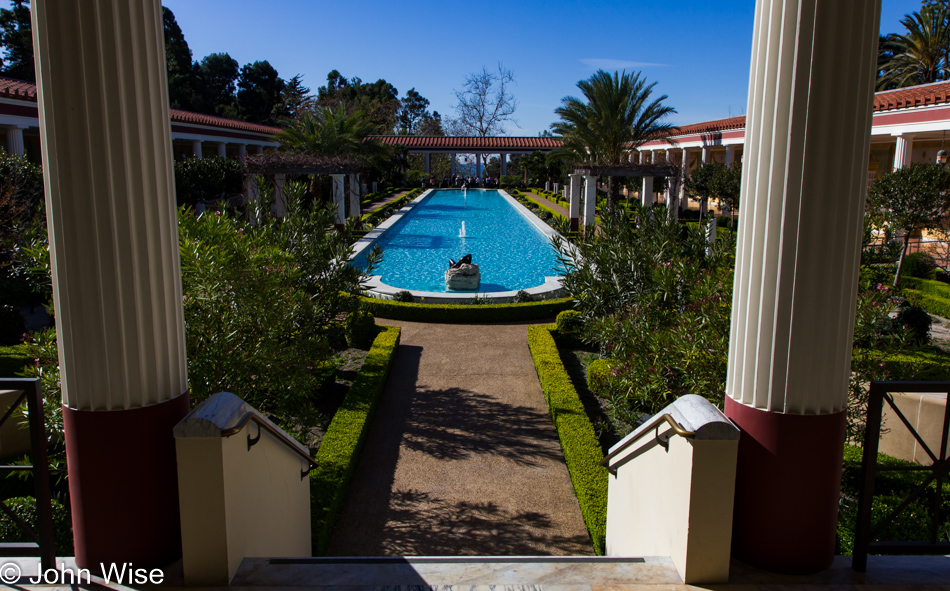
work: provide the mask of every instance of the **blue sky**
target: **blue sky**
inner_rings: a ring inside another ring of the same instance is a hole
[[[576,83],[600,68],[638,70],[657,85],[654,92],[669,95],[668,103],[679,111],[670,122],[683,124],[744,114],[747,97],[754,0],[591,0],[513,0],[493,2],[358,0],[339,1],[305,0],[163,0],[174,13],[196,60],[212,52],[227,52],[241,64],[267,59],[285,79],[300,73],[311,90],[323,85],[330,69],[371,82],[383,77],[403,93],[413,87],[432,102],[431,107],[446,116],[454,113],[452,91],[462,85],[467,74],[501,62],[515,72],[518,128],[509,125],[508,135],[536,135],[556,119],[553,112],[565,95],[577,94]],[[881,31],[901,32],[900,17],[920,7],[920,0],[883,0]]]

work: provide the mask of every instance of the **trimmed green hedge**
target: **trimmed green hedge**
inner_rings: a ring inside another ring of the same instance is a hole
[[[438,323],[484,323],[552,319],[560,312],[573,307],[573,299],[568,297],[527,303],[489,304],[474,305],[468,304],[439,304],[409,303],[360,296],[360,301],[362,306],[376,317],[397,320]]]
[[[315,459],[318,465],[310,475],[311,495],[311,526],[313,555],[322,555],[328,546],[333,528],[343,504],[344,499],[389,374],[400,338],[400,327],[381,327],[357,377],[328,428]]]
[[[950,319],[950,285],[940,281],[906,277],[902,277],[901,283],[904,287],[904,294],[912,304],[920,307],[929,313]]]
[[[27,350],[27,346],[20,344],[21,345],[0,346],[0,378],[13,378],[25,366],[31,364],[34,360]]]
[[[881,361],[887,370],[896,375],[906,375],[908,369],[912,369],[914,381],[950,381],[950,355],[939,350],[927,351],[917,351],[899,354],[883,354],[879,351],[870,349],[856,349],[853,353],[854,357]]]
[[[577,498],[596,553],[601,556],[605,553],[608,470],[598,464],[604,458],[600,445],[582,403],[562,362],[553,337],[554,325],[537,325],[528,327],[528,341],[542,388],[556,428]]]

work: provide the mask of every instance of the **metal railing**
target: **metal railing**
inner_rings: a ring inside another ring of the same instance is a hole
[[[668,412],[654,417],[650,423],[643,427],[637,428],[641,430],[639,434],[621,443],[617,448],[606,455],[600,463],[601,466],[607,467],[610,474],[616,474],[616,469],[612,468],[610,464],[611,460],[640,440],[651,430],[655,429],[655,438],[658,444],[665,448],[668,448],[669,440],[672,435],[668,433],[665,437],[659,433],[659,428],[665,421],[671,428],[673,434],[689,439],[695,438],[696,432],[685,430]]]
[[[301,472],[301,479],[306,478],[313,469],[317,467],[316,461],[298,447],[298,443],[284,432],[276,428],[267,421],[262,419],[257,413],[252,411],[246,413],[234,427],[221,430],[221,437],[230,437],[242,431],[251,421],[258,425],[259,429],[257,436],[253,438],[249,432],[247,438],[247,446],[249,451],[261,438],[261,429],[265,430],[275,437],[296,454],[308,463],[308,469]]]
[[[950,471],[950,461],[948,457],[948,430],[950,426],[950,403],[945,406],[939,453],[934,453],[894,402],[892,393],[950,393],[950,382],[893,382],[871,382],[870,387],[863,447],[862,482],[859,499],[852,564],[853,569],[860,572],[866,572],[868,554],[950,554],[950,542],[939,541],[943,484]],[[877,460],[885,401],[889,405],[898,419],[909,431],[920,447],[931,458],[932,465],[879,465]],[[883,471],[930,471],[929,475],[874,527],[871,522],[876,474]],[[930,487],[935,482],[936,490],[930,506],[931,524],[928,541],[876,541],[877,537],[915,500]]]
[[[36,378],[17,378],[15,379],[0,379],[0,390],[12,390],[21,392],[17,399],[7,410],[0,420],[0,428],[26,400],[27,405],[30,440],[30,457],[33,465],[0,465],[0,473],[19,471],[30,471],[33,477],[36,502],[37,527],[35,531],[0,499],[0,510],[23,530],[33,541],[24,543],[10,543],[0,544],[0,555],[7,557],[40,557],[43,570],[56,568],[50,483],[48,465],[47,442],[40,380]]]

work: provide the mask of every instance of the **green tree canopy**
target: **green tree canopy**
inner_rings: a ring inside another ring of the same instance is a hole
[[[286,82],[281,93],[281,102],[277,109],[277,119],[295,119],[303,115],[304,112],[312,110],[315,104],[315,100],[311,93],[310,88],[304,86],[302,79],[302,75],[297,74]]]
[[[913,165],[880,175],[873,182],[868,192],[868,209],[886,222],[892,229],[903,232],[903,243],[894,282],[896,287],[901,274],[904,258],[911,235],[915,230],[937,229],[950,203],[946,192],[950,191],[950,169],[940,164],[913,164]]]
[[[583,95],[583,100],[569,95],[562,100],[562,105],[554,111],[561,119],[552,125],[552,131],[563,139],[561,151],[569,154],[576,164],[619,165],[628,161],[628,152],[651,140],[668,138],[674,128],[662,120],[676,110],[662,103],[669,97],[663,95],[651,100],[655,82],[648,85],[639,72],[616,72],[612,74],[600,69],[588,79],[576,83]],[[619,189],[621,182],[617,177],[610,177],[608,195],[612,209],[619,203]]]
[[[359,76],[348,79],[336,70],[332,70],[327,76],[327,85],[320,87],[317,92],[317,103],[318,107],[336,109],[342,105],[346,113],[352,115],[361,110],[364,115],[376,128],[375,134],[390,134],[396,126],[396,116],[401,104],[398,98],[398,90],[384,79],[380,79],[372,83],[363,83]]]
[[[3,53],[0,59],[0,74],[25,81],[35,82],[34,62],[29,0],[12,0],[10,9],[0,9],[0,45]]]
[[[198,83],[195,110],[208,114],[226,117],[237,118],[238,113],[235,104],[235,88],[238,75],[238,63],[226,53],[213,53],[202,59],[195,69]]]
[[[430,113],[428,109],[430,102],[412,87],[400,102],[401,106],[397,114],[397,125],[396,134],[401,135],[444,135],[441,122],[441,117],[438,112]]]
[[[196,98],[195,83],[195,74],[192,61],[192,53],[176,20],[172,11],[163,5],[163,27],[170,108],[193,110]]]
[[[889,52],[892,56],[883,65],[879,64],[878,89],[896,88],[936,82],[950,78],[950,64],[948,64],[948,53],[950,45],[950,10],[944,3],[925,3],[919,11],[904,16],[901,22],[906,30],[906,34],[889,34],[879,50],[879,63],[882,54]]]
[[[237,108],[239,116],[244,120],[249,122],[270,125],[275,124],[280,114],[280,109],[282,105],[282,93],[286,84],[279,76],[276,70],[265,60],[245,65],[241,69],[237,84]]]

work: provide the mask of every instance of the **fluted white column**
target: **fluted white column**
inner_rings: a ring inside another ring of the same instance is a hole
[[[589,228],[591,232],[596,225],[596,208],[597,186],[597,177],[593,176],[584,176],[584,188],[585,192],[584,201],[584,213],[582,222],[586,232]]]
[[[579,228],[580,209],[583,175],[578,174],[569,174],[569,211],[570,229],[576,232]]]
[[[783,571],[814,572],[828,567],[833,560],[862,229],[881,0],[758,0],[755,14],[741,198],[743,212],[739,224],[726,391],[725,413],[741,428],[733,535],[733,553],[748,564]]]
[[[344,226],[346,216],[345,207],[344,182],[345,174],[332,174],[332,192],[334,203],[336,206],[336,212],[335,223],[340,228]]]
[[[166,564],[181,556],[173,427],[189,408],[178,233],[161,8],[159,0],[87,0],[81,3],[34,0],[31,5],[44,176],[63,401],[63,413],[76,560],[83,567],[105,562],[134,562],[140,566]]]
[[[688,156],[688,152],[686,148],[682,148],[681,163],[682,175],[679,187],[679,208],[685,211],[688,207],[688,200],[685,193],[685,179],[688,174],[688,167],[689,163]]]
[[[202,142],[199,140],[192,140],[192,150],[194,157],[199,158],[203,158],[202,149]]]
[[[361,201],[359,175],[358,173],[349,173],[349,217],[354,217],[359,218],[361,215]]]
[[[247,144],[238,144],[238,160],[243,163],[246,161],[247,149]]]
[[[910,166],[912,159],[913,139],[915,134],[909,134],[905,133],[896,135],[896,145],[894,165],[894,170]]]
[[[711,146],[703,146],[702,148],[701,161],[704,165],[712,162]]]
[[[652,207],[654,203],[654,191],[653,186],[654,182],[654,178],[649,176],[644,176],[642,180],[641,201],[642,207]]]
[[[6,148],[8,153],[15,156],[23,156],[25,153],[25,147],[23,135],[24,128],[19,126],[12,126],[7,128],[7,137]]]
[[[735,150],[736,146],[734,144],[726,145],[725,164],[726,166],[730,166],[734,163],[735,159]]]
[[[227,157],[227,146],[226,142],[217,142],[216,144],[217,156],[222,157]]]
[[[451,152],[450,156],[451,160],[450,165],[450,176],[455,176],[456,172],[456,154]]]

